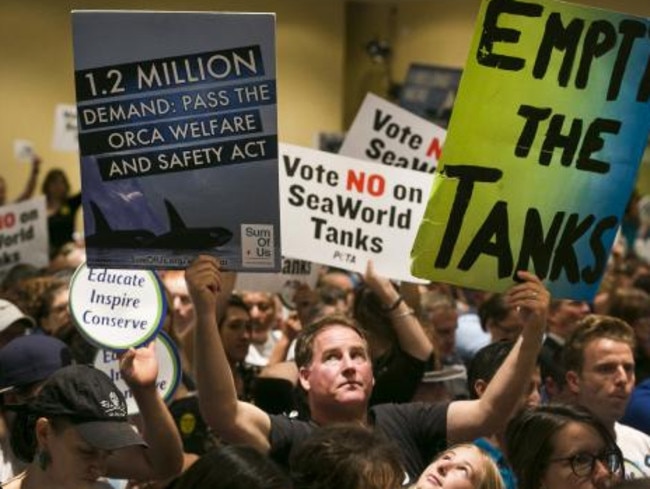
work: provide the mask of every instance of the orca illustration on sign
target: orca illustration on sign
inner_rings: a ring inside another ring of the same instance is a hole
[[[128,230],[114,230],[109,224],[106,218],[99,207],[94,201],[90,201],[91,208],[95,224],[95,232],[85,238],[86,245],[99,248],[124,248],[143,247],[157,236],[149,230],[142,229]]]
[[[232,239],[233,233],[228,229],[221,227],[196,227],[198,228],[187,227],[180,215],[171,202],[166,199],[164,201],[169,219],[170,231],[156,237],[147,244],[149,248],[156,249],[192,249],[196,250],[207,249],[223,246]]]

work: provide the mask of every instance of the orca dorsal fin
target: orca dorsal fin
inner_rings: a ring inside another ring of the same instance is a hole
[[[91,208],[95,223],[95,234],[106,233],[113,231],[101,210],[97,204],[93,201],[90,201]]]
[[[169,219],[170,226],[170,230],[185,229],[187,228],[183,220],[171,202],[166,199],[164,201],[167,211]]]

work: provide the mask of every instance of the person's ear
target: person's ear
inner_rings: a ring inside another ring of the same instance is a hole
[[[302,388],[306,391],[310,391],[310,384],[309,380],[310,370],[306,367],[301,367],[299,370],[299,375],[298,379]]]
[[[50,422],[47,418],[43,417],[39,417],[36,422],[35,429],[36,438],[38,446],[43,447],[47,447],[48,440],[51,430],[51,426]]]
[[[571,393],[576,394],[580,393],[580,382],[578,373],[572,370],[568,370],[565,375],[567,385]]]
[[[488,385],[488,384],[485,380],[481,379],[477,379],[474,383],[473,387],[475,392],[476,392],[477,398],[481,398],[483,395]]]

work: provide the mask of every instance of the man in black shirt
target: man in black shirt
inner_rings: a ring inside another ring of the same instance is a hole
[[[298,421],[270,415],[253,405],[237,400],[236,389],[216,326],[221,279],[218,262],[214,257],[201,256],[186,270],[186,280],[197,312],[196,345],[196,365],[200,407],[205,420],[220,437],[228,442],[249,444],[285,465],[290,449],[318,426],[339,422],[359,422],[383,431],[399,445],[404,466],[411,480],[415,480],[436,452],[447,444],[474,439],[500,430],[528,386],[536,363],[546,322],[549,294],[538,278],[527,272],[519,272],[518,277],[523,282],[511,287],[507,297],[512,307],[519,308],[526,325],[520,338],[482,397],[472,401],[457,401],[440,405],[430,404],[378,405],[369,410],[368,405],[374,382],[368,346],[364,333],[353,323],[340,316],[327,317],[307,327],[300,333],[296,347],[296,362],[300,375],[300,383],[306,392],[311,414],[311,421]]]

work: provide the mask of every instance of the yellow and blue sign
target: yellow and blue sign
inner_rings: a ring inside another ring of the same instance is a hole
[[[650,129],[650,23],[648,19],[553,1],[484,0],[453,112],[441,162],[438,167],[425,213],[412,250],[412,274],[418,277],[492,291],[503,291],[513,284],[516,270],[527,269],[542,277],[554,297],[591,300],[598,289],[623,212],[633,186]]]

